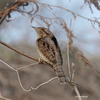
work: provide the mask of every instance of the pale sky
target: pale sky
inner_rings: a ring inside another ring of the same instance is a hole
[[[79,48],[87,53],[93,54],[98,53],[100,52],[100,48],[98,46],[96,42],[97,39],[100,43],[100,33],[93,28],[90,22],[80,17],[76,16],[76,21],[74,18],[72,14],[58,8],[52,8],[51,12],[52,11],[54,11],[56,15],[56,16],[64,18],[68,27],[70,26],[70,19],[72,19],[72,25],[71,29],[73,30],[73,34],[78,38],[76,39],[72,39],[74,40],[74,44],[72,45],[79,47]],[[12,18],[11,16],[12,21],[8,22],[4,21],[0,27],[0,34],[3,34],[3,41],[7,41],[5,42],[10,43],[23,40],[24,35],[25,36],[29,39],[26,39],[26,42],[33,43],[35,43],[37,36],[37,35],[34,29],[31,28],[30,25],[39,26],[41,26],[40,25],[33,23],[31,24],[30,20],[28,18],[24,17],[20,14],[18,12],[14,12],[11,14]],[[93,13],[94,14],[92,14],[88,5],[84,5],[82,9],[79,8],[84,4],[84,0],[70,0],[70,3],[69,0],[59,0],[61,1],[55,0],[38,0],[43,3],[43,2],[48,4],[61,6],[74,12],[83,16],[87,18],[93,19],[93,17],[100,17],[100,11],[98,11],[92,4]],[[67,41],[66,34],[64,30],[59,27],[61,26],[55,25],[55,29],[52,25],[50,28],[51,31],[53,32],[57,32],[56,34],[54,33],[57,38],[66,42],[67,44]],[[46,14],[42,11],[43,15],[45,16],[45,15],[52,17],[54,17],[50,12],[46,12],[48,13]],[[97,28],[100,30],[98,27]],[[40,8],[39,10],[41,10]],[[58,35],[59,34],[61,35]],[[96,52],[95,51],[96,49]]]

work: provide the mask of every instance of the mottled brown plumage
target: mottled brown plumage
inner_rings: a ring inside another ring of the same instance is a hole
[[[57,75],[59,78],[61,83],[62,83],[66,82],[66,78],[63,71],[62,67],[63,61],[60,48],[58,44],[57,40],[50,30],[46,28],[42,27],[37,27],[39,28],[33,27],[36,31],[38,36],[38,38],[36,42],[38,50],[38,51],[42,59],[43,60],[52,65],[54,70],[55,70]]]

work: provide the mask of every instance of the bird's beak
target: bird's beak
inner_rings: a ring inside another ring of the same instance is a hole
[[[34,28],[35,30],[39,29],[33,26],[31,27]]]

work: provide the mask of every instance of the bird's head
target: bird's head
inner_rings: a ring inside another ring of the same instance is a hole
[[[48,29],[44,27],[35,27],[31,26],[36,30],[38,37],[39,38],[43,38],[49,36],[53,36],[52,32]]]

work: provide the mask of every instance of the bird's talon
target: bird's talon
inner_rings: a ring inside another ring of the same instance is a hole
[[[37,64],[41,64],[43,61],[41,57],[40,59],[39,57],[38,62]]]

